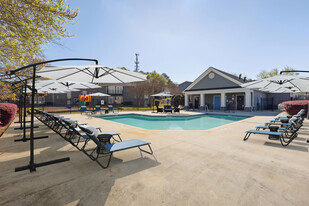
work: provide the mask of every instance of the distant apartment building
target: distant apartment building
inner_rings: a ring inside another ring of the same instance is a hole
[[[77,100],[79,95],[84,94],[89,94],[99,92],[107,94],[111,95],[108,97],[92,97],[93,103],[92,101],[93,104],[96,99],[96,103],[101,102],[97,100],[104,100],[104,104],[107,105],[111,104],[114,105],[120,105],[135,106],[137,105],[137,101],[134,95],[131,94],[130,91],[131,84],[129,83],[127,84],[98,84],[102,87],[101,88],[89,89],[80,89],[80,91],[69,92],[65,93],[57,94],[48,94],[47,96],[43,97],[39,97],[35,99],[35,103],[47,105],[62,106],[66,106]]]

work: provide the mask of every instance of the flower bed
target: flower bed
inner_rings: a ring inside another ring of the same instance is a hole
[[[298,113],[301,109],[305,109],[306,110],[306,114],[307,114],[308,108],[309,100],[296,100],[294,101],[287,101],[282,103],[283,106],[286,112],[290,115],[294,115]]]
[[[17,111],[17,106],[16,104],[4,103],[0,103],[0,123],[1,121],[0,128],[0,137],[10,125],[13,121],[16,115]]]

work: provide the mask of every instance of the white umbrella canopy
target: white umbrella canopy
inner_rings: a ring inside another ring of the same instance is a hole
[[[41,76],[56,80],[67,81],[73,79],[76,81],[96,83],[126,83],[144,81],[146,80],[147,75],[141,73],[124,70],[120,69],[112,68],[100,65],[86,65],[82,66],[46,66],[36,73]]]
[[[37,93],[41,94],[45,93],[50,94],[57,94],[70,92],[75,91],[79,91],[78,89],[62,88],[51,88],[45,87],[47,88],[43,88],[37,89]],[[27,89],[27,93],[31,93],[31,90],[29,89]]]
[[[89,94],[89,96],[95,96],[99,97],[110,96],[110,95],[104,93],[98,92],[97,93]]]
[[[286,93],[305,92],[309,92],[309,78],[307,77],[298,76],[282,75],[277,75],[275,76],[255,81],[242,84],[241,86],[247,88],[256,89],[273,93]]]
[[[85,82],[67,81],[46,80],[41,80],[43,81],[36,82],[36,88],[50,88],[67,89],[67,88],[74,89],[88,89],[97,88],[101,88],[100,86],[90,83]]]
[[[96,97],[107,97],[111,95],[109,95],[104,93],[98,92],[97,93],[89,94],[89,96]],[[94,102],[96,102],[95,100]]]
[[[300,91],[296,88],[289,88],[281,87],[274,90],[270,89],[259,89],[259,91],[262,91],[272,93],[300,93]]]
[[[169,97],[174,96],[168,93],[162,92],[160,93],[159,93],[151,95],[151,96],[156,97]]]

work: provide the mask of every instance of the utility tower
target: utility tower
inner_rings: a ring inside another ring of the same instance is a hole
[[[135,64],[135,70],[133,71],[138,72],[139,70],[139,63],[138,58],[139,54],[135,53],[136,57]]]

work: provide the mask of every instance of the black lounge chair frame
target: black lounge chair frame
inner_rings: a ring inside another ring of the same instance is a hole
[[[161,112],[162,113],[163,112],[163,108],[160,108],[159,106],[155,106],[157,107],[157,113]]]
[[[269,139],[272,140],[279,139],[281,143],[282,146],[287,146],[298,136],[297,133],[297,132],[301,126],[295,127],[295,124],[291,124],[291,125],[287,127],[284,131],[280,132],[270,131],[269,133],[268,131],[252,130],[247,131],[245,136],[243,139],[244,141],[248,140],[251,134],[260,134],[269,135]],[[278,127],[277,127],[278,129],[280,128]],[[276,137],[278,138],[275,138]]]
[[[137,148],[142,152],[144,152],[148,154],[153,155],[153,151],[150,145],[150,143],[139,140],[138,141],[144,142],[141,144],[139,144],[128,147],[124,147],[120,149],[114,150],[108,149],[117,144],[122,144],[127,142],[134,141],[135,140],[124,141],[126,142],[121,142],[111,143],[107,141],[110,144],[102,144],[99,140],[93,133],[90,129],[84,127],[80,127],[80,129],[88,135],[90,141],[90,138],[96,145],[96,147],[88,150],[84,147],[81,150],[92,160],[97,162],[102,168],[107,169],[111,161],[112,155],[115,152],[138,147]],[[99,158],[105,158],[103,157],[107,157],[107,162],[104,164],[99,161]],[[141,148],[143,146],[148,146],[149,150],[150,151],[147,151]]]
[[[171,114],[173,110],[172,109],[170,105],[165,105],[164,108],[164,112],[166,113],[170,112]]]

